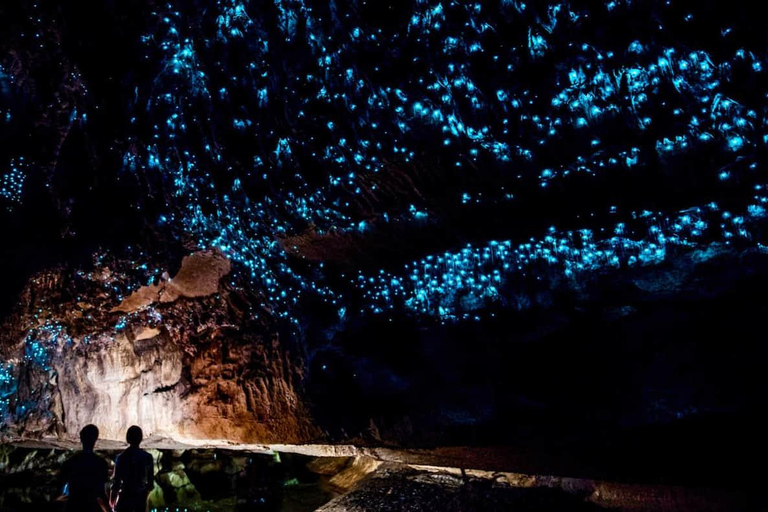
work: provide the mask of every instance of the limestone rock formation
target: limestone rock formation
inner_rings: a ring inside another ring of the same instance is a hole
[[[197,253],[187,256],[183,259],[179,273],[174,277],[157,285],[152,284],[138,289],[125,299],[112,312],[131,313],[149,306],[156,302],[165,303],[173,302],[182,297],[189,298],[207,297],[216,293],[219,289],[219,281],[231,271],[231,263],[224,256],[215,253]]]
[[[176,276],[160,284],[140,287],[122,300],[115,290],[127,276],[105,265],[98,265],[91,271],[57,269],[37,276],[23,294],[23,304],[7,324],[2,339],[7,404],[3,416],[5,435],[63,435],[71,438],[87,423],[97,423],[105,439],[121,439],[129,425],[140,424],[147,435],[186,440],[221,440],[250,443],[311,441],[317,434],[300,391],[304,361],[301,355],[283,344],[273,325],[251,312],[251,300],[221,280],[230,272],[230,263],[217,252],[201,252],[185,257]]]

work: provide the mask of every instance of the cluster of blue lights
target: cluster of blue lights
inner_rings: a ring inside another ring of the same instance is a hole
[[[142,176],[161,175],[174,202],[158,220],[191,237],[199,248],[217,248],[237,263],[238,271],[264,291],[264,306],[289,319],[305,295],[317,295],[339,308],[362,303],[361,311],[377,313],[401,308],[447,320],[472,318],[484,306],[509,300],[510,282],[545,265],[572,279],[585,272],[657,264],[674,252],[737,242],[761,248],[757,226],[765,215],[765,178],[757,154],[768,142],[765,102],[738,96],[731,84],[746,75],[761,81],[766,59],[765,49],[737,48],[717,55],[686,42],[575,40],[569,34],[589,23],[592,16],[625,15],[634,2],[612,1],[593,9],[556,1],[540,7],[513,0],[496,3],[423,0],[411,2],[411,12],[366,14],[366,5],[354,10],[299,0],[274,0],[270,9],[245,0],[221,0],[208,13],[190,12],[170,4],[156,13],[157,27],[144,37],[147,60],[156,64],[156,79],[144,90],[138,89],[131,149],[124,157],[125,169]],[[579,185],[620,175],[639,177],[650,168],[707,151],[717,152],[722,162],[696,177],[716,188],[737,185],[755,191],[737,207],[708,204],[715,196],[652,211],[618,205],[607,211],[581,212],[596,222],[578,230],[553,227],[532,237],[475,244],[421,257],[398,271],[359,271],[343,285],[331,285],[321,264],[302,261],[301,248],[283,243],[303,234],[368,237],[379,222],[397,220],[407,225],[442,221],[418,190],[390,209],[382,205],[394,179],[410,184],[423,162],[466,175],[468,184],[455,198],[457,208],[523,201],[537,187],[542,194],[580,179]],[[723,26],[720,38],[731,38],[734,29]],[[501,182],[496,189],[480,185]]]
[[[444,320],[480,319],[474,312],[491,306],[504,305],[523,310],[531,304],[527,302],[508,303],[509,293],[501,293],[513,284],[517,278],[537,274],[544,265],[551,272],[573,279],[586,272],[645,266],[662,263],[671,252],[702,247],[704,240],[719,239],[729,246],[733,240],[752,241],[754,228],[766,215],[766,209],[759,204],[749,205],[743,216],[721,211],[715,203],[682,212],[671,218],[659,213],[643,212],[634,215],[631,224],[617,223],[609,234],[588,229],[564,232],[551,228],[546,236],[517,244],[509,240],[501,242],[493,241],[481,247],[468,246],[460,250],[430,256],[406,265],[401,273],[381,272],[371,277],[359,272],[357,279],[358,288],[364,291],[371,312],[378,313],[404,306],[421,314],[437,316]],[[764,204],[768,199],[760,195],[759,201]]]
[[[2,424],[8,415],[11,404],[11,399],[17,390],[18,380],[17,376],[14,372],[14,365],[7,362],[0,362],[0,424]]]
[[[25,165],[25,161],[24,157],[20,157],[11,161],[10,168],[7,172],[0,174],[0,199],[5,200],[8,204],[8,208],[21,202],[23,187],[26,178]]]
[[[72,344],[72,340],[68,334],[66,328],[60,324],[55,322],[49,322],[39,327],[29,330],[24,341],[25,352],[24,357],[24,361],[33,366],[41,368],[46,371],[52,370],[51,364],[52,358],[56,350],[64,349]]]

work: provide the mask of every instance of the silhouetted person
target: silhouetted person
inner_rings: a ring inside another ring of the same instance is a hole
[[[139,447],[143,439],[143,433],[140,427],[132,426],[127,430],[126,439],[130,446],[116,458],[114,477],[111,492],[111,503],[117,512],[146,512],[148,497],[154,486],[154,465],[152,456]]]
[[[80,439],[83,447],[82,451],[75,454],[64,463],[61,474],[61,479],[68,488],[68,497],[65,510],[69,512],[101,512],[106,509],[107,497],[105,491],[109,476],[108,462],[94,453],[94,447],[99,435],[99,430],[95,425],[89,424],[80,431]]]

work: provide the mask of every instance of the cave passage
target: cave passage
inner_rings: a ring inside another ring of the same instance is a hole
[[[97,424],[104,442],[115,449],[133,424],[165,449],[207,447],[220,452],[161,452],[163,505],[235,501],[244,456],[223,451],[295,453],[272,465],[283,472],[252,486],[274,511],[295,494],[326,510],[388,509],[393,498],[410,495],[426,509],[479,506],[539,509],[627,508],[617,484],[647,497],[655,485],[670,501],[680,486],[691,511],[704,493],[738,511],[730,496],[754,486],[740,477],[739,455],[765,451],[765,325],[768,277],[768,21],[759,2],[676,0],[93,0],[77,2],[2,0],[0,8],[0,433],[1,496],[15,507],[31,507],[31,491],[10,472],[28,441],[67,450],[84,424]],[[296,460],[304,457],[346,458],[338,467]],[[504,489],[497,492],[486,475],[467,471],[504,473]],[[54,464],[35,477],[44,487]],[[263,476],[270,462],[256,456]]]

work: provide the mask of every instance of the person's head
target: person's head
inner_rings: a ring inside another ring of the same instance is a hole
[[[127,431],[126,437],[126,441],[132,446],[138,447],[143,439],[143,432],[141,428],[135,425],[130,427]]]
[[[82,428],[80,432],[80,439],[84,450],[88,451],[92,451],[99,436],[99,431],[97,427],[93,424],[89,424]]]

